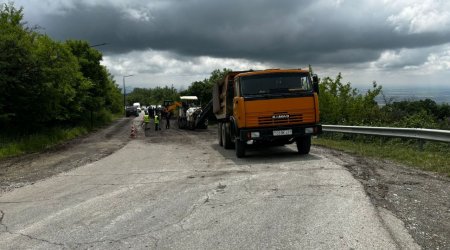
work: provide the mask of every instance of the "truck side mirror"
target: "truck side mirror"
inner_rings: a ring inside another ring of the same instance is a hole
[[[313,87],[314,93],[315,91],[318,95],[319,93],[319,79],[317,75],[313,75],[312,78],[313,83]]]

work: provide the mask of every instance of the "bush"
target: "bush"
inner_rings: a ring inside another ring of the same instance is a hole
[[[361,94],[359,90],[351,87],[351,83],[344,84],[341,82],[342,78],[340,72],[334,80],[328,77],[323,79],[320,84],[320,96],[319,100],[320,104],[320,113],[322,123],[327,124],[363,125],[380,124],[381,113],[375,98],[381,91],[382,87],[373,82],[372,87],[365,94]]]

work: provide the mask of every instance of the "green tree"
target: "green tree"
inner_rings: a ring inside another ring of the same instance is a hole
[[[173,86],[169,87],[167,86],[163,86],[165,87],[157,87],[152,89],[150,101],[153,103],[158,104],[163,104],[164,100],[173,100],[171,101],[179,100],[179,95],[177,91]]]
[[[106,100],[105,98],[106,105],[112,113],[117,113],[115,114],[122,112],[123,106],[121,89],[114,79],[110,72],[107,72],[109,82],[106,88],[107,92],[107,95],[105,96]]]
[[[381,112],[374,98],[381,93],[382,87],[373,81],[372,88],[362,95],[358,89],[352,87],[350,83],[343,84],[340,72],[335,79],[326,76],[320,83],[320,107],[321,121],[325,124],[336,124],[359,125],[374,125],[380,123]]]
[[[44,87],[43,92],[35,94],[38,99],[36,105],[41,111],[38,117],[34,117],[34,121],[45,123],[51,122],[54,123],[64,123],[72,120],[76,116],[80,116],[83,110],[79,99],[76,99],[87,89],[90,84],[85,80],[79,70],[79,65],[76,58],[71,52],[67,46],[58,42],[53,41],[47,36],[42,35],[37,38],[36,45],[34,49],[34,54],[40,66],[38,82]]]
[[[386,116],[386,124],[394,124],[397,126],[424,128],[434,128],[449,129],[450,107],[448,104],[438,104],[434,101],[430,99],[426,99],[422,100],[407,100],[389,103],[382,109]]]
[[[39,65],[33,55],[32,48],[34,47],[37,34],[28,29],[22,21],[23,17],[23,8],[17,9],[11,4],[2,4],[0,7],[0,89],[3,89],[0,93],[0,120],[3,125],[13,122],[12,126],[18,125],[29,117],[30,109],[29,104],[35,100],[35,93],[39,93],[43,90],[43,86],[35,83],[39,73]]]
[[[142,88],[134,88],[132,92],[127,95],[127,105],[131,105],[136,102],[142,103],[140,104],[146,106],[152,104],[152,89]]]
[[[74,40],[68,40],[66,43],[71,52],[77,59],[80,69],[81,74],[86,80],[84,83],[88,82],[90,84],[79,85],[79,89],[86,92],[85,97],[81,99],[81,110],[90,114],[84,118],[89,118],[92,124],[92,119],[104,119],[103,115],[110,112],[115,113],[121,112],[122,110],[120,89],[104,66],[100,64],[103,55],[97,50],[91,47],[86,41]]]
[[[212,92],[212,86],[206,79],[202,81],[196,81],[192,83],[191,84],[188,89],[183,92],[182,95],[196,96],[200,99],[198,100],[202,103],[205,103],[209,101],[212,97],[211,90]]]
[[[177,90],[173,86],[169,87],[168,86],[160,87],[159,86],[154,88],[135,88],[131,93],[127,95],[127,105],[131,105],[136,102],[138,102],[142,105],[162,105],[165,100],[169,100],[174,101],[179,100],[179,94]]]
[[[94,118],[92,114],[98,113],[100,119],[111,112],[122,112],[120,90],[105,67],[100,64],[102,57],[101,53],[89,46],[87,42],[81,41],[68,41],[64,43],[58,42],[27,27],[23,21],[23,8],[18,9],[11,4],[0,4],[0,89],[5,90],[0,92],[0,126],[17,129],[23,129],[75,124]]]
[[[433,117],[424,110],[419,110],[421,111],[404,116],[399,120],[391,122],[391,126],[400,127],[421,128],[438,128],[438,125]]]
[[[216,83],[224,78],[226,74],[233,70],[231,70],[225,68],[221,70],[219,69],[214,70],[209,78],[202,81],[196,81],[192,83],[191,84],[188,88],[188,89],[179,94],[184,95],[193,95],[198,97],[201,104],[205,104],[209,102],[212,98],[212,89],[215,83]]]

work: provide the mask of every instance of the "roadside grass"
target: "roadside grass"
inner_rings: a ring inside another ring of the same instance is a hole
[[[38,152],[52,147],[63,142],[77,137],[88,133],[88,129],[81,127],[76,127],[74,128],[65,129],[59,128],[54,128],[47,131],[33,134],[20,136],[0,135],[0,159],[16,156],[22,155],[27,153]]]
[[[356,136],[339,134],[329,135],[325,135],[312,140],[313,144],[335,149],[341,150],[345,152],[362,156],[366,156],[381,159],[387,159],[423,170],[443,173],[450,177],[450,144],[447,143],[433,142],[428,141],[423,144],[422,150],[417,140],[391,139],[369,136]]]
[[[0,133],[0,159],[17,156],[29,153],[38,152],[48,149],[72,139],[84,135],[97,128],[108,124],[115,120],[123,117],[123,113],[121,114],[108,114],[103,116],[101,120],[97,120],[93,128],[89,125],[70,127],[72,128],[63,128],[59,127],[49,128],[44,131],[37,132],[32,134],[20,135],[13,132],[4,132]]]

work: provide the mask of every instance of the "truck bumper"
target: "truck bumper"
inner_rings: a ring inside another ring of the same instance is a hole
[[[283,126],[276,127],[254,128],[248,128],[240,129],[238,134],[241,141],[247,141],[252,140],[256,142],[269,142],[281,140],[288,141],[298,137],[308,136],[313,135],[317,135],[322,133],[322,125],[318,124],[303,124],[305,125]]]

